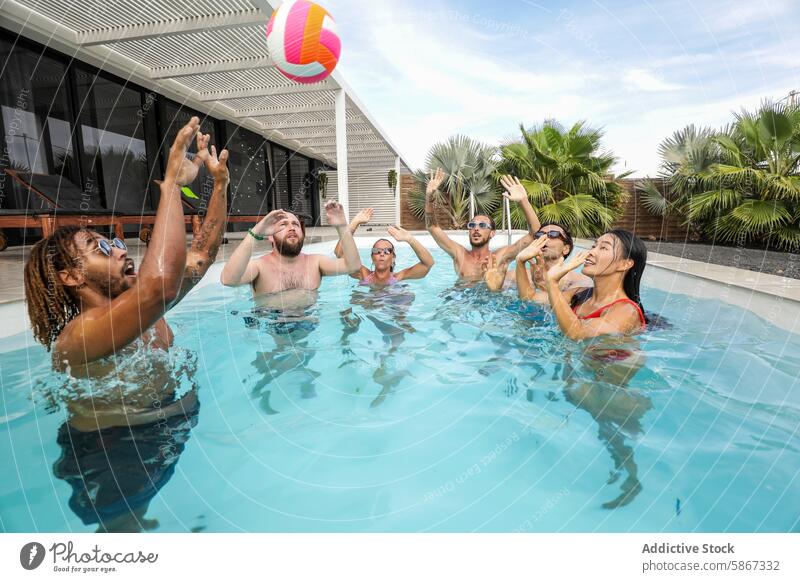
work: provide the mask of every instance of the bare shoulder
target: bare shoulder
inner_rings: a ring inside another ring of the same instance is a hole
[[[628,331],[632,331],[639,328],[641,322],[639,309],[632,303],[628,301],[621,301],[606,309],[602,317],[614,320]]]

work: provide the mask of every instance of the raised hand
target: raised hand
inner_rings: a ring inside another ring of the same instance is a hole
[[[568,261],[564,261],[563,257],[552,267],[548,270],[546,276],[548,281],[553,282],[557,282],[569,272],[583,265],[589,253],[587,249],[572,256]]]
[[[192,159],[184,157],[176,182],[179,186],[183,186],[192,183],[195,179],[201,166],[202,166],[209,156],[208,145],[210,138],[210,134],[202,134],[199,130],[196,136],[197,146],[197,152]]]
[[[254,233],[260,236],[271,236],[283,230],[286,226],[282,223],[289,215],[284,211],[279,209],[272,211],[262,218],[252,229]],[[225,154],[226,150],[223,150],[223,154]]]
[[[511,201],[519,203],[527,199],[527,192],[525,188],[521,183],[517,177],[513,177],[509,175],[503,175],[500,179],[501,186],[507,191],[502,195]]]
[[[195,116],[178,132],[169,152],[168,160],[164,178],[164,183],[171,188],[173,183],[182,186],[190,182],[185,181],[191,174],[193,170],[195,175],[190,178],[193,180],[197,173],[197,169],[192,161],[186,159],[186,153],[191,140],[199,131],[200,122],[198,117]]]
[[[484,279],[488,288],[494,291],[500,290],[504,283],[506,275],[507,265],[506,263],[498,263],[495,258],[494,254],[490,252],[484,275]]]
[[[411,240],[412,236],[408,231],[399,226],[392,226],[387,229],[388,234],[398,241],[407,242]]]
[[[547,243],[547,237],[541,236],[533,241],[533,242],[517,254],[516,260],[522,262],[529,261],[536,256],[537,260],[541,255],[543,246]]]
[[[441,168],[437,168],[435,172],[432,169],[429,174],[429,180],[426,189],[426,196],[433,194],[440,186],[444,180],[445,176],[444,172]]]
[[[229,180],[229,175],[226,163],[228,159],[229,153],[227,149],[223,149],[217,157],[216,147],[212,145],[210,155],[206,147],[205,152],[207,153],[204,157],[207,170],[211,174],[215,181],[224,180]]]
[[[343,206],[335,201],[331,200],[325,204],[325,210],[328,224],[331,226],[347,226],[347,221]]]
[[[354,226],[359,226],[368,223],[372,218],[374,212],[373,208],[362,208],[351,221]]]

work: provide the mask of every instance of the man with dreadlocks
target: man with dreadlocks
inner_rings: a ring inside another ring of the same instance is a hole
[[[171,346],[173,334],[162,316],[200,280],[215,259],[225,228],[228,178],[227,151],[208,150],[209,135],[200,134],[199,119],[195,117],[180,130],[170,150],[152,236],[138,274],[122,240],[109,241],[95,231],[76,227],[61,228],[34,246],[25,268],[25,294],[35,338],[53,353],[53,366],[70,374],[65,400],[70,416],[57,433],[62,456],[52,465],[55,476],[71,484],[70,508],[87,524],[98,523],[98,531],[139,531],[156,527],[158,521],[144,518],[151,499],[171,477],[191,430],[196,425],[199,406],[193,378],[195,359],[177,350],[169,358],[158,355]],[[203,163],[215,182],[204,221],[187,254],[180,187],[192,182]],[[198,151],[192,162],[186,158],[187,148],[196,134]]]
[[[54,367],[77,377],[92,376],[92,363],[104,360],[141,337],[152,347],[166,349],[172,344],[172,333],[163,316],[168,309],[179,301],[202,277],[215,259],[225,229],[227,188],[229,179],[226,164],[228,152],[224,149],[218,157],[214,146],[208,151],[209,136],[199,132],[199,119],[194,117],[179,132],[170,150],[165,176],[160,185],[160,199],[150,242],[138,273],[123,241],[115,239],[111,242],[95,231],[78,227],[63,227],[34,245],[25,267],[25,296],[35,338],[53,353]],[[180,187],[192,182],[203,163],[214,180],[214,187],[204,222],[187,254]],[[186,158],[186,150],[196,134],[198,150],[192,162]]]

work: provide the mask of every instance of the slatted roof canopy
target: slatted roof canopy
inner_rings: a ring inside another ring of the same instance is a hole
[[[348,166],[354,168],[392,168],[399,156],[401,171],[409,172],[407,162],[337,71],[323,81],[312,85],[304,85],[290,81],[279,72],[270,58],[265,35],[265,26],[279,0],[107,0],[5,0],[2,4],[4,26],[7,20],[16,31],[167,96],[198,110],[235,122],[273,141],[333,166],[337,166],[335,101],[338,91],[345,90]]]

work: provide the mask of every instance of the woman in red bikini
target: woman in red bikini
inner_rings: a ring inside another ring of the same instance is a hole
[[[643,242],[628,231],[617,229],[600,236],[590,250],[581,252],[566,262],[561,260],[547,271],[546,278],[547,293],[559,325],[565,335],[574,340],[581,340],[608,334],[630,335],[643,331],[647,323],[640,300],[639,289],[641,277],[646,264],[647,250]],[[594,287],[575,295],[571,306],[559,287],[560,278],[583,264],[583,274],[593,279]]]

